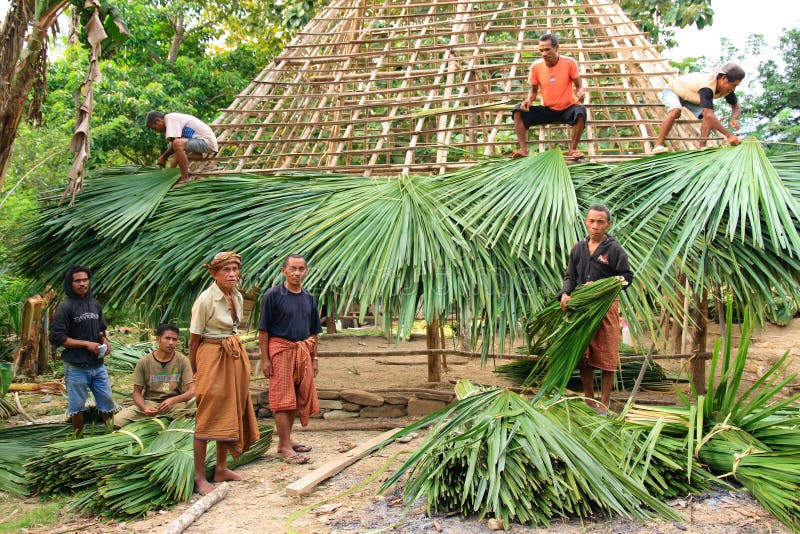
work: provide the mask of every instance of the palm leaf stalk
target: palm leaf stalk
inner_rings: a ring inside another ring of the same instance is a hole
[[[411,504],[424,495],[430,512],[454,512],[501,518],[506,525],[511,521],[546,526],[554,518],[573,515],[583,518],[595,513],[614,514],[645,521],[657,514],[674,520],[679,517],[674,511],[649,494],[642,484],[635,481],[618,467],[620,460],[606,461],[611,456],[603,456],[601,462],[581,438],[586,436],[580,429],[590,426],[589,418],[597,418],[584,409],[557,403],[546,408],[532,404],[522,396],[501,388],[477,391],[403,430],[396,437],[434,423],[434,428],[399,470],[388,479],[380,491],[384,491],[408,474],[403,491],[406,502]],[[565,429],[564,418],[571,422]]]
[[[18,411],[15,405],[9,401],[1,397],[0,398],[0,421],[5,420],[12,416],[17,414]]]
[[[528,387],[535,383],[541,384],[536,397],[538,399],[546,395],[560,395],[565,389],[574,370],[585,352],[603,319],[626,282],[621,277],[610,277],[577,288],[572,294],[566,312],[562,310],[558,301],[553,302],[531,318],[526,329],[529,347],[540,345],[546,347],[523,384]]]

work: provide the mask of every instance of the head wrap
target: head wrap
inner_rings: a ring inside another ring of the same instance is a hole
[[[205,264],[202,266],[210,271],[217,271],[225,265],[229,263],[235,263],[241,266],[242,260],[240,255],[232,251],[227,251],[225,252],[221,252],[215,255],[211,262]]]

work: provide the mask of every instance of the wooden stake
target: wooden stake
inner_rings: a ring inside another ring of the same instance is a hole
[[[345,453],[340,457],[330,461],[315,470],[289,485],[286,489],[286,494],[292,496],[298,496],[311,494],[316,486],[325,480],[340,472],[350,465],[371,453],[376,447],[384,441],[390,438],[402,429],[400,428],[395,428],[372,438],[363,444]]]
[[[165,529],[163,534],[179,534],[189,527],[193,522],[226,496],[230,487],[225,481],[212,491],[200,499],[185,512],[175,520]]]
[[[708,296],[707,291],[704,290],[702,295],[694,295],[694,309],[692,315],[692,320],[695,326],[692,342],[692,353],[697,354],[704,352],[706,348]],[[705,360],[697,357],[693,355],[690,359],[691,380],[698,395],[706,394]]]
[[[441,382],[441,360],[439,354],[429,353],[428,356],[428,382]],[[429,350],[434,349],[438,349],[439,320],[436,316],[432,323],[426,326],[426,346]]]

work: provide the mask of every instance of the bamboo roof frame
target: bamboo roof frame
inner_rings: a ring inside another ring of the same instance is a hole
[[[246,172],[268,174],[288,170],[343,172],[368,176],[444,172],[475,163],[483,157],[511,153],[517,142],[509,109],[527,95],[529,63],[538,58],[538,35],[554,32],[561,41],[559,53],[576,58],[587,93],[588,120],[581,145],[591,161],[610,162],[639,157],[650,150],[666,111],[657,94],[677,72],[615,2],[594,0],[332,0],[211,124],[220,142],[220,151],[202,166],[202,175],[221,175]],[[532,151],[567,146],[571,127],[564,125],[547,125],[528,131]],[[691,149],[699,135],[699,123],[686,109],[682,119],[677,121],[666,143],[674,149]]]

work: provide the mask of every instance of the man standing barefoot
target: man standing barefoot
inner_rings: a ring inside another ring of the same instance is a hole
[[[321,324],[314,297],[301,286],[308,272],[307,264],[302,255],[292,254],[284,260],[282,271],[286,281],[267,290],[262,299],[259,332],[259,340],[264,375],[269,378],[269,403],[275,419],[279,439],[278,448],[285,462],[293,464],[304,464],[309,462],[310,447],[294,442],[291,438],[291,430],[298,412],[302,426],[307,426],[310,416],[320,410],[314,379],[318,373],[317,348],[317,334],[321,332]]]

